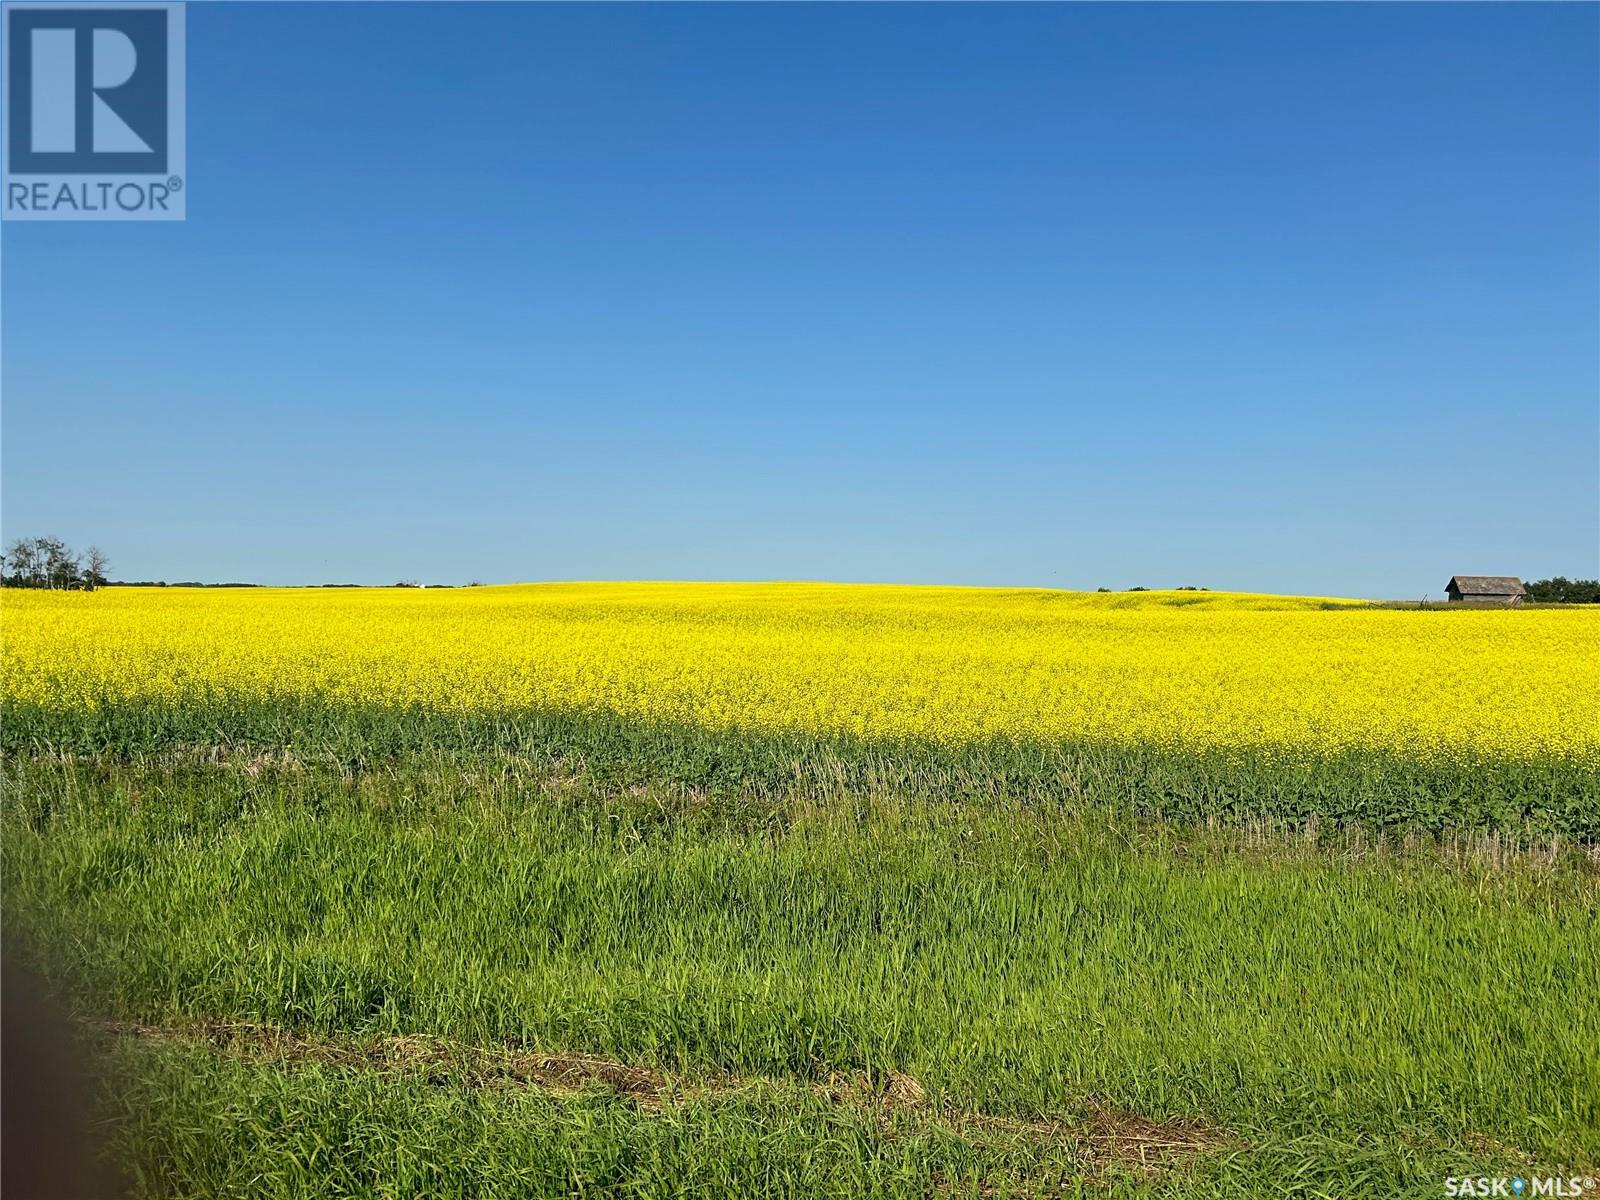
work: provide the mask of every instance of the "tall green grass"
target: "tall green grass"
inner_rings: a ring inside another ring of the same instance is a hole
[[[558,760],[605,784],[666,783],[723,794],[766,796],[888,789],[937,797],[998,796],[1082,809],[1105,808],[1190,822],[1362,825],[1375,828],[1484,829],[1533,840],[1557,836],[1600,843],[1600,760],[1552,756],[1524,759],[1460,752],[1403,754],[1366,748],[1324,754],[1278,747],[1219,750],[1136,742],[1037,742],[999,740],[957,745],[727,729],[643,721],[600,710],[549,710],[470,714],[378,705],[353,707],[320,699],[278,699],[198,694],[178,702],[111,701],[92,709],[57,709],[6,701],[0,709],[0,746],[10,752],[134,755],[174,748],[290,749],[305,757],[331,757],[359,767],[415,755],[448,752]]]
[[[1242,1147],[1157,1186],[1339,1193],[1361,1175],[1437,1195],[1444,1163],[1484,1163],[1483,1144],[1506,1144],[1556,1169],[1600,1160],[1600,877],[1583,851],[1498,859],[1486,837],[1457,852],[1170,826],[1115,807],[1052,805],[984,778],[906,789],[879,777],[868,786],[701,790],[460,748],[390,757],[171,753],[77,759],[8,755],[4,767],[4,899],[9,943],[29,946],[88,1013],[159,1025],[218,1020],[267,1024],[339,1038],[411,1034],[602,1055],[695,1080],[732,1073],[808,1097],[829,1077],[917,1079],[932,1110],[1071,1122],[1094,1108],[1226,1127]],[[651,1195],[643,1180],[682,1177],[684,1194],[925,1194],[934,1176],[1032,1177],[926,1130],[907,1140],[850,1132],[858,1116],[789,1105],[778,1119],[744,1099],[658,1116],[540,1098],[429,1093],[425,1081],[209,1061],[201,1069],[171,1050],[146,1055],[116,1125],[158,1195],[206,1192],[309,1196],[316,1170],[248,1187],[233,1157],[279,1163],[331,1128],[361,1127],[348,1152],[375,1171],[388,1140],[412,1138],[423,1160],[462,1156],[493,1188],[440,1181],[441,1194],[514,1194],[517,1128],[549,1194],[589,1184]],[[805,1146],[837,1120],[850,1149],[807,1157]],[[270,1113],[294,1120],[269,1137]]]
[[[201,1050],[128,1046],[114,1060],[112,1126],[116,1150],[140,1194],[178,1198],[338,1196],[518,1200],[533,1196],[778,1198],[1043,1197],[1305,1197],[1364,1195],[1435,1200],[1449,1174],[1500,1174],[1508,1164],[1491,1149],[1349,1137],[1330,1132],[1254,1139],[1171,1171],[1141,1169],[1136,1160],[1089,1170],[1071,1142],[973,1134],[909,1115],[884,1120],[833,1104],[803,1086],[772,1084],[644,1111],[605,1093],[560,1096],[510,1089],[465,1089],[417,1071],[383,1075],[314,1063],[293,1067],[218,1059]]]

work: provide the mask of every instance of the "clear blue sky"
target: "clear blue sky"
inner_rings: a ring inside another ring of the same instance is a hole
[[[1135,584],[1388,596],[1436,595],[1451,572],[1595,575],[1600,568],[1600,9],[1595,6],[591,6],[189,5],[188,222],[8,224],[3,228],[3,531],[102,544],[119,578],[365,582],[632,578],[869,580],[1122,588]]]

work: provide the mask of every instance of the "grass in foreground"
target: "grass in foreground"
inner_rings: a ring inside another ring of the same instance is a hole
[[[439,764],[460,759],[477,775],[498,760],[557,763],[611,787],[669,785],[734,801],[888,791],[936,800],[980,796],[1059,809],[1112,811],[1192,822],[1299,829],[1310,823],[1394,830],[1489,830],[1528,843],[1559,837],[1600,842],[1600,761],[1554,756],[1530,759],[1466,753],[1429,760],[1372,748],[1313,754],[1269,748],[1215,749],[1120,741],[1045,744],[1003,739],[957,745],[731,729],[631,719],[597,709],[485,714],[340,704],[317,698],[233,699],[224,701],[166,702],[125,700],[97,709],[61,710],[14,702],[4,704],[0,747],[27,755],[106,755],[135,760],[222,743],[269,761],[277,754],[340,761],[356,771],[417,757]]]
[[[94,1019],[147,1030],[119,1038],[113,1128],[147,1195],[514,1194],[892,1195],[1025,1193],[1087,1183],[1186,1194],[1439,1194],[1445,1174],[1537,1163],[1563,1174],[1600,1160],[1600,874],[1581,850],[1498,858],[1489,839],[1377,847],[1366,834],[1321,843],[1151,824],[1125,815],[1043,808],[977,791],[946,800],[883,789],[822,796],[703,794],[639,782],[624,788],[498,755],[413,755],[378,766],[276,756],[167,754],[134,761],[6,757],[4,828],[7,940],[34,945]],[[447,1044],[470,1065],[530,1055],[580,1056],[671,1083],[649,1103],[604,1077],[553,1088],[432,1061],[373,1062],[372,1046]],[[1106,1116],[1215,1133],[1202,1148],[1146,1171],[1094,1156],[1094,1133]],[[225,1025],[268,1032],[218,1038]],[[263,1054],[260,1042],[312,1049]]]

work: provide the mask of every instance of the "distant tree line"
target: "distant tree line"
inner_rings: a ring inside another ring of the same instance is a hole
[[[114,582],[116,586],[135,587],[239,588],[260,586],[252,583],[219,583],[147,581],[110,581],[106,574],[110,561],[100,548],[91,544],[79,555],[62,540],[53,536],[14,539],[0,557],[0,586],[60,590],[94,590]],[[1600,580],[1572,579],[1559,576],[1525,583],[1525,600],[1543,603],[1587,604],[1600,603]],[[400,588],[449,588],[449,584],[422,584],[408,578],[391,585]],[[363,585],[334,583],[310,586],[330,588],[355,588]],[[1203,587],[1183,585],[1177,591],[1208,591]],[[1126,589],[1131,592],[1144,592],[1147,587],[1136,586]],[[474,579],[466,587],[483,586]],[[1101,586],[1099,592],[1111,590]]]
[[[1186,591],[1209,591],[1210,589],[1206,587],[1199,587],[1192,585],[1182,585],[1173,590]],[[1152,589],[1144,586],[1132,586],[1125,590],[1132,592],[1145,592]],[[1108,593],[1113,590],[1103,586],[1096,589],[1098,593]]]
[[[170,582],[158,580],[123,581],[108,579],[109,559],[97,546],[91,545],[80,554],[57,537],[33,537],[14,539],[0,557],[0,587],[93,591],[104,586],[166,588],[250,588],[262,585],[242,582],[206,583],[195,581]],[[402,580],[391,586],[405,588],[451,588],[452,584],[420,584],[415,580]],[[351,583],[327,583],[308,586],[330,588],[353,588],[369,586]],[[472,580],[465,587],[482,587],[481,581]]]
[[[108,558],[98,547],[91,545],[79,555],[60,539],[52,536],[14,539],[0,558],[0,586],[57,590],[93,590],[107,583]]]
[[[1526,600],[1550,603],[1600,603],[1600,580],[1585,579],[1570,580],[1564,577],[1553,577],[1524,584]]]
[[[175,582],[144,580],[135,581],[111,580],[106,586],[133,588],[253,588],[262,586],[256,583],[238,582],[208,583],[196,581],[181,581]]]

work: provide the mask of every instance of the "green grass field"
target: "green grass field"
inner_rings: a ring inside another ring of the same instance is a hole
[[[1199,822],[1300,829],[1309,823],[1409,831],[1488,830],[1522,845],[1544,844],[1553,839],[1600,842],[1600,758],[1554,755],[1525,759],[1462,752],[1428,760],[1370,748],[1324,753],[1269,747],[1209,749],[1133,741],[1036,741],[994,738],[955,746],[830,734],[721,729],[631,718],[596,709],[466,713],[331,703],[323,699],[202,696],[190,701],[120,701],[91,709],[59,709],[13,701],[4,703],[0,747],[19,755],[153,755],[179,748],[231,747],[270,752],[286,750],[362,770],[373,763],[461,757],[493,772],[502,760],[564,763],[604,787],[653,786],[772,799],[800,796],[837,799],[867,790],[947,798],[1000,797],[1043,805]]]
[[[33,956],[70,995],[103,1070],[104,1135],[137,1194],[151,1196],[839,1195],[1440,1195],[1446,1175],[1591,1171],[1600,1155],[1600,875],[1591,853],[1561,837],[1508,839],[1483,831],[1394,834],[1371,822],[1317,831],[1156,819],[1122,806],[1048,805],[1034,797],[910,786],[696,787],[493,750],[430,749],[366,758],[251,748],[64,755],[10,748],[4,762],[7,950]]]

